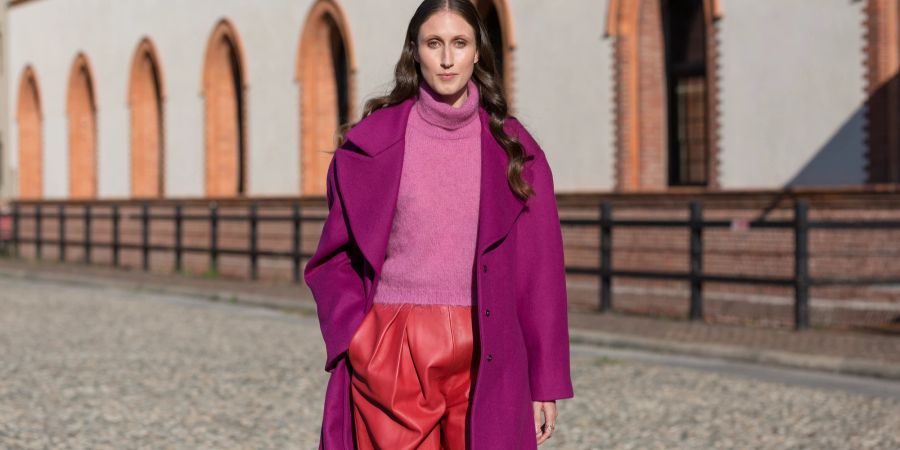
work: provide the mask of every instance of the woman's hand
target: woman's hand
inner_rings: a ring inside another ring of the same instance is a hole
[[[557,414],[556,401],[550,401],[546,402],[538,401],[533,401],[533,408],[537,442],[538,446],[551,437],[556,426]],[[544,422],[541,421],[541,413],[543,410]]]

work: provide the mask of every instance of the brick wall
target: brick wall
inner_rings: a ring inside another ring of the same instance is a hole
[[[243,58],[236,32],[230,22],[223,20],[217,25],[210,38],[205,59],[204,80],[205,114],[204,118],[205,136],[205,184],[206,194],[210,196],[231,196],[243,193],[244,186],[241,186],[240,174],[245,174],[246,155],[242,153],[244,142],[244,107],[243,94],[245,87],[242,64]]]
[[[158,65],[152,45],[148,40],[144,40],[139,46],[134,58],[131,74],[129,98],[131,131],[131,194],[135,197],[158,197],[162,195],[164,183],[163,177],[162,118],[162,108]]]
[[[615,219],[687,219],[690,199],[703,200],[705,219],[790,220],[793,216],[793,198],[805,198],[810,204],[809,220],[826,219],[855,220],[872,219],[900,219],[900,195],[890,190],[861,189],[850,191],[761,192],[721,193],[699,195],[663,194],[560,195],[559,200],[561,218],[598,218],[598,205],[605,200],[613,202]],[[843,230],[813,229],[809,236],[810,272],[811,277],[900,277],[900,230]],[[705,274],[791,277],[793,273],[794,236],[789,229],[706,229],[703,254]],[[900,285],[815,287],[810,290],[813,325],[839,326],[884,324],[900,317]],[[724,322],[753,322],[776,325],[792,324],[793,290],[787,287],[717,283],[704,285],[704,307],[708,320]],[[688,271],[689,236],[687,230],[668,228],[617,228],[613,230],[613,267],[618,270]],[[613,282],[613,307],[621,312],[686,317],[690,294],[686,281],[615,278]],[[596,267],[599,259],[598,228],[563,226],[567,266]],[[596,310],[599,284],[596,276],[571,274],[569,280],[569,305],[576,310]],[[259,222],[259,250],[290,251],[293,237],[291,221]],[[246,249],[249,245],[247,221],[223,220],[219,222],[219,248]],[[293,277],[290,258],[259,257],[259,279],[289,283]],[[121,243],[141,243],[139,206],[134,203],[122,205]],[[249,257],[223,254],[219,258],[219,276],[249,278]],[[205,247],[209,245],[209,227],[206,221],[185,221],[183,228],[183,245]],[[172,220],[159,220],[151,225],[151,245],[174,245],[174,228]],[[260,199],[260,216],[289,215],[293,199]],[[184,272],[199,275],[207,274],[210,260],[206,253],[184,253]],[[322,222],[303,222],[301,251],[308,256],[315,250]],[[152,272],[169,272],[175,267],[172,251],[155,251],[150,258]],[[249,209],[246,200],[220,201],[219,215],[246,214]],[[93,221],[92,237],[100,242],[111,242],[111,227],[108,218]],[[322,199],[300,200],[304,215],[324,217],[326,211]],[[209,200],[183,201],[185,215],[208,213]],[[122,250],[121,263],[126,267],[141,268],[140,250]],[[70,219],[66,227],[67,239],[80,240],[83,235],[83,221]],[[45,239],[55,239],[58,232],[56,219],[44,217],[42,231]],[[174,201],[153,201],[150,214],[171,214]],[[111,250],[96,248],[91,257],[96,264],[111,264]],[[34,237],[34,220],[24,218],[20,223],[22,238]],[[66,261],[82,261],[81,246],[68,247]],[[57,245],[45,244],[42,257],[52,259],[58,258]],[[21,254],[27,258],[35,258],[33,245],[22,245]],[[45,202],[44,214],[57,212],[54,202]],[[26,215],[34,208],[23,202],[22,210]],[[106,206],[95,206],[95,213],[106,213]],[[79,206],[71,206],[69,213],[79,213]]]
[[[68,103],[67,108],[68,112],[69,174],[69,197],[75,199],[86,199],[95,198],[97,194],[96,108],[93,85],[93,77],[85,54],[79,54],[73,64],[69,82]]]
[[[42,181],[43,164],[42,143],[42,124],[40,99],[36,76],[31,67],[27,67],[21,79],[18,98],[17,112],[19,151],[19,197],[23,199],[39,199],[43,196]]]

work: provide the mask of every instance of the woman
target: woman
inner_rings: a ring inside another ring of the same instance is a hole
[[[331,373],[326,393],[320,449],[417,449],[528,450],[550,439],[558,425],[556,400],[574,397],[570,375],[563,249],[551,172],[543,151],[522,125],[507,110],[486,30],[469,0],[425,0],[410,21],[391,94],[368,101],[362,119],[343,136],[327,170],[327,200],[329,211],[317,250],[307,264],[303,275],[313,294],[327,353],[325,369]]]

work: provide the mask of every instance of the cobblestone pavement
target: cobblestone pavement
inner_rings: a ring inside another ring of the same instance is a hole
[[[0,277],[0,448],[7,449],[239,449],[316,449],[326,374],[322,369],[324,349],[315,319],[272,310],[112,288],[102,289]],[[837,391],[806,388],[682,368],[598,357],[584,352],[572,352],[576,398],[559,402],[559,431],[542,449],[900,449],[900,400],[890,397],[866,396]]]
[[[623,314],[617,312],[602,314],[591,312],[570,310],[569,321],[570,329],[578,331],[598,331],[616,336],[620,344],[622,340],[647,339],[668,343],[678,343],[696,347],[708,344],[740,348],[742,353],[762,355],[772,352],[788,352],[793,366],[811,366],[810,359],[817,357],[860,360],[870,365],[893,365],[887,370],[875,370],[876,373],[898,373],[896,365],[900,363],[900,334],[879,333],[815,328],[799,332],[783,328],[700,322]],[[192,296],[204,296],[222,299],[237,298],[243,303],[257,304],[298,311],[314,311],[314,301],[308,288],[303,284],[277,283],[220,278],[214,279],[130,270],[106,266],[0,258],[0,276],[5,274],[39,280],[65,280],[96,284],[110,284],[135,287],[157,292],[193,293]],[[847,364],[825,364],[831,370]],[[861,372],[872,376],[873,370],[868,369]],[[846,370],[852,374],[861,371]]]

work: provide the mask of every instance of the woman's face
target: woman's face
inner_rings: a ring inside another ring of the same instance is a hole
[[[439,11],[428,18],[420,28],[416,45],[415,58],[419,63],[424,81],[436,92],[443,97],[443,101],[455,107],[462,105],[468,96],[466,86],[473,73],[478,56],[474,29],[458,14],[448,11]]]

